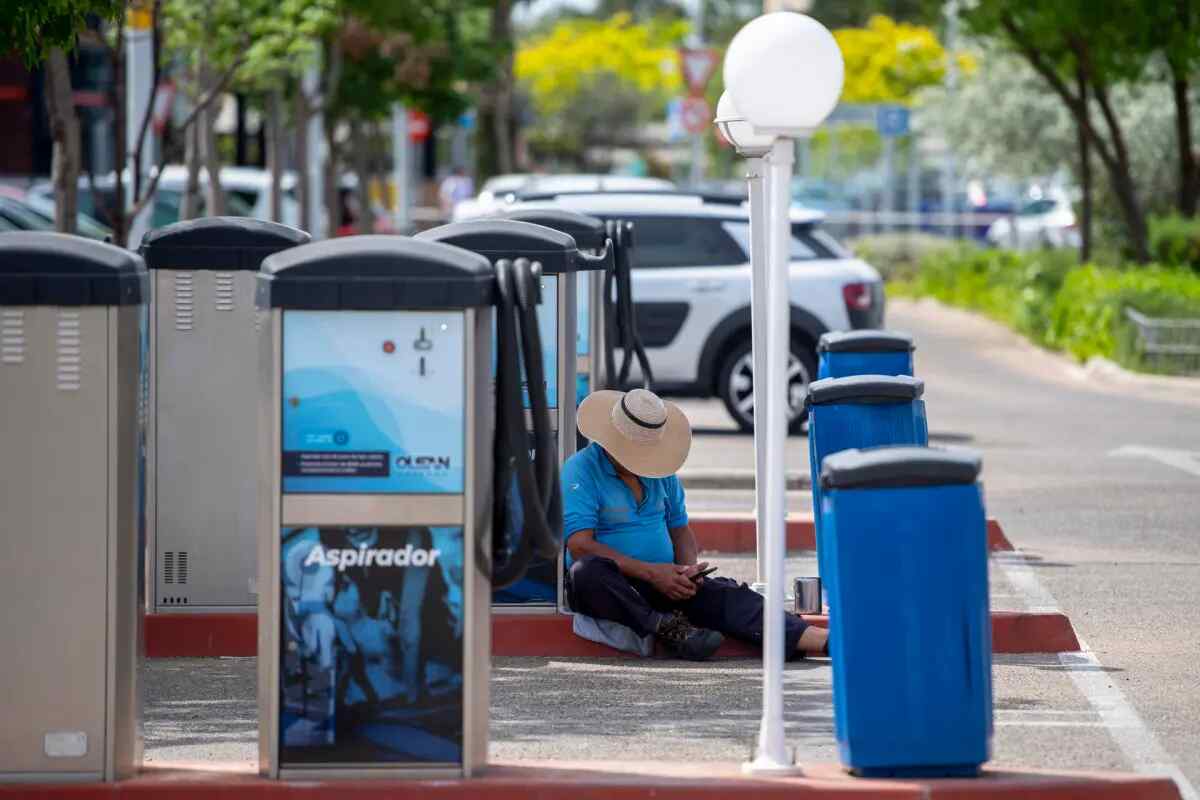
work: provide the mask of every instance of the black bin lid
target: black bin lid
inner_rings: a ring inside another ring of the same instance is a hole
[[[819,405],[846,403],[858,404],[910,402],[922,397],[924,385],[922,380],[908,376],[857,375],[839,378],[827,378],[810,382],[804,404],[808,408]]]
[[[327,310],[441,310],[489,306],[495,302],[495,269],[485,257],[450,245],[393,235],[366,235],[326,240],[278,252],[264,259],[258,278],[256,303],[259,308]]]
[[[868,329],[850,331],[830,332],[822,334],[818,343],[818,352],[910,352],[915,349],[912,337],[908,334],[892,331]]]
[[[947,449],[908,446],[853,449],[838,452],[825,457],[822,463],[820,481],[823,489],[883,488],[940,485],[971,484],[977,480],[982,466],[980,455],[975,451],[963,448]]]
[[[49,232],[18,231],[0,234],[0,306],[110,306],[139,305],[147,300],[146,269],[141,257],[125,249],[83,237]]]
[[[502,219],[477,219],[443,225],[417,234],[416,239],[440,242],[462,248],[485,256],[490,260],[525,258],[541,263],[543,274],[577,273],[581,267],[578,247],[574,238],[568,234],[543,225],[522,221]]]
[[[149,269],[240,271],[256,271],[266,257],[276,252],[307,243],[312,239],[308,233],[293,227],[273,222],[241,217],[205,217],[177,222],[149,232],[143,238],[140,251]]]
[[[523,221],[551,228],[570,235],[574,240],[578,248],[596,250],[603,249],[608,238],[604,221],[596,217],[569,210],[553,208],[510,209],[499,216],[505,219]]]

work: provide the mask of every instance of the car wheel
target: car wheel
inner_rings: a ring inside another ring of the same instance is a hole
[[[730,415],[742,430],[751,431],[754,425],[754,383],[752,351],[749,340],[736,346],[724,359],[718,374],[718,393]],[[804,402],[808,384],[816,375],[815,353],[793,340],[788,368],[789,428],[790,433],[799,433],[806,418]]]

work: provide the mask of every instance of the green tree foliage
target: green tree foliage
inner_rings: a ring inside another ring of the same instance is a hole
[[[840,28],[833,32],[845,61],[845,81],[841,102],[858,103],[908,103],[917,90],[942,83],[946,72],[949,57],[933,30],[927,27],[896,21],[884,15],[873,15],[864,27]],[[962,67],[973,68],[972,59],[959,57]]]
[[[677,50],[688,30],[688,24],[681,19],[658,18],[636,23],[629,14],[620,13],[606,20],[583,19],[559,21],[549,32],[522,45],[516,56],[515,75],[532,99],[538,118],[530,139],[545,154],[583,164],[587,150],[593,146],[636,145],[636,128],[661,115],[668,99],[682,89]]]
[[[0,40],[22,57],[26,64],[31,66],[40,63],[53,47],[71,51],[74,47],[78,33],[84,29],[90,17],[106,20],[118,20],[126,6],[125,0],[7,0],[0,4]]]

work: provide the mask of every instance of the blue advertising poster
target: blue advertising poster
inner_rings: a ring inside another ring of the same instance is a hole
[[[285,493],[462,493],[464,485],[465,429],[464,315],[460,313],[394,311],[286,311],[283,320],[282,487]]]
[[[281,548],[280,765],[284,767],[319,764],[454,764],[462,761],[463,719],[464,548],[462,527],[410,527],[284,528]]]

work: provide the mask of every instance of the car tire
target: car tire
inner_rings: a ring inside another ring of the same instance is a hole
[[[750,340],[736,344],[725,356],[718,371],[717,392],[730,415],[742,431],[752,431],[754,426],[753,415],[753,376],[752,353]],[[810,348],[794,340],[791,344],[789,391],[791,406],[789,410],[789,432],[795,434],[801,433],[807,415],[803,405],[808,384],[817,374],[816,353]]]

